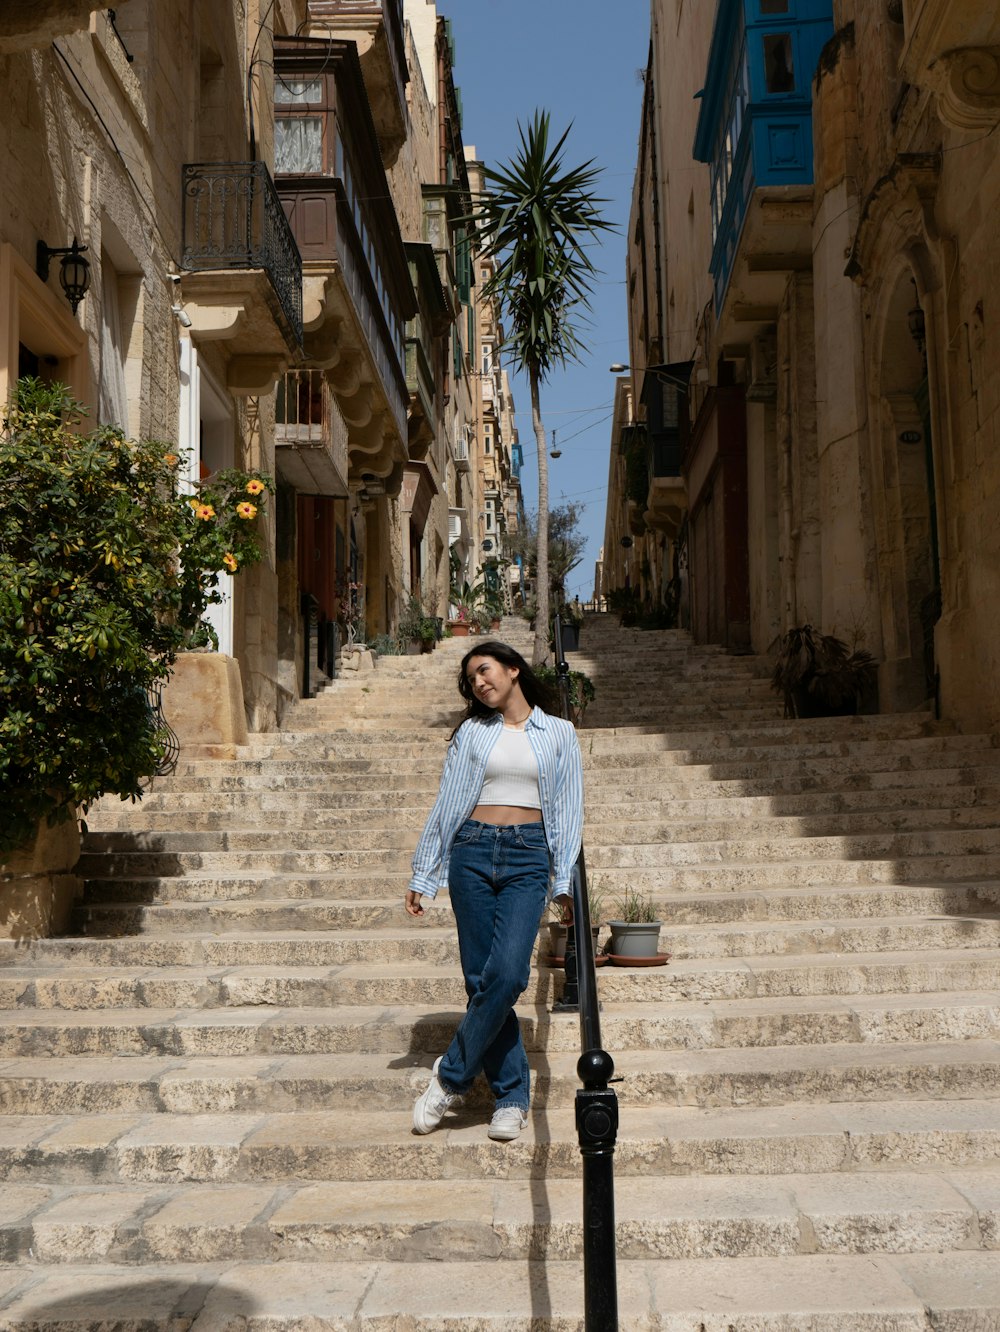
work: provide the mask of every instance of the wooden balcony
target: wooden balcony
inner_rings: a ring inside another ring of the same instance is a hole
[[[405,48],[402,0],[310,0],[308,35],[351,41],[356,44],[383,161],[386,166],[393,165],[406,138],[407,124],[406,84],[408,80]]]
[[[300,369],[287,372],[278,386],[275,429],[276,463],[279,478],[305,494],[346,497],[348,493],[348,434],[346,425],[328,385],[323,371],[318,369]]]
[[[326,371],[350,432],[351,474],[373,473],[384,475],[406,457],[408,388],[403,366],[405,347],[399,315],[412,314],[412,310],[395,311],[388,299],[386,282],[377,268],[373,269],[359,236],[342,180],[334,177],[279,176],[278,191],[302,253],[307,297],[305,351],[308,360]]]

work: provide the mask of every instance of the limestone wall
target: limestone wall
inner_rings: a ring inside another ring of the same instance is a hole
[[[17,939],[41,938],[66,932],[73,904],[82,890],[82,880],[74,873],[80,854],[79,826],[75,818],[50,828],[43,824],[32,843],[0,858],[0,938]]]

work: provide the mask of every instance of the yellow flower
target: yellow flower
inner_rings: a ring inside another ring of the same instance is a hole
[[[227,552],[223,558],[223,562],[230,572],[235,572],[238,567],[238,562],[235,556],[231,553]]]
[[[164,454],[164,461],[171,466],[176,465],[179,461],[178,455],[171,453]]]
[[[201,500],[196,496],[192,497],[187,501],[193,509],[198,509],[201,505]]]
[[[210,504],[199,504],[195,509],[195,515],[198,519],[209,520],[215,516],[215,510]]]
[[[257,513],[257,507],[248,502],[242,502],[236,506],[237,515],[241,518],[246,519],[253,519]]]
[[[246,492],[254,496],[258,495],[263,492],[265,488],[264,483],[257,479],[251,479],[246,486]]]

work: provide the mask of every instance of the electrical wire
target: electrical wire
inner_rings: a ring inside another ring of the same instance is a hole
[[[125,155],[119,146],[97,106],[66,56],[57,43],[53,40],[52,48],[60,58],[63,64],[89,105],[104,132],[111,147],[120,160],[126,174],[134,189],[137,201],[142,207],[166,254],[172,257],[171,247],[161,231],[158,220],[148,201],[148,193],[139,183],[133,174]]]

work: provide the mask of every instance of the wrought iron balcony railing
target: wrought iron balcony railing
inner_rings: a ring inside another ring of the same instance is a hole
[[[302,261],[268,168],[263,162],[191,163],[183,166],[183,206],[182,267],[195,271],[204,270],[262,269],[267,274],[296,344],[302,345]]]

